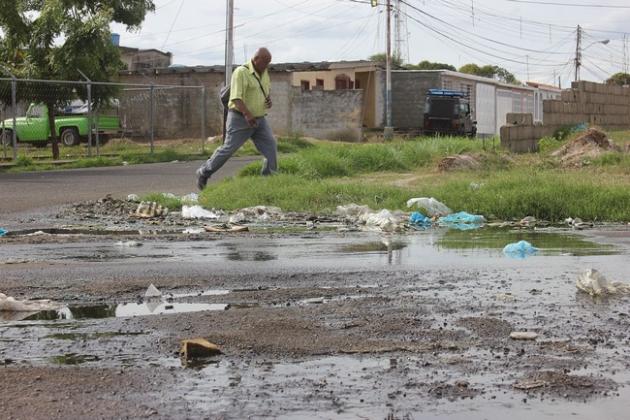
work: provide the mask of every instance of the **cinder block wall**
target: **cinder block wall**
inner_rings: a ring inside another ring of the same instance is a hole
[[[572,83],[572,88],[563,91],[559,100],[544,100],[543,105],[543,126],[537,126],[526,124],[510,124],[515,121],[507,121],[508,125],[501,127],[501,143],[512,151],[517,152],[536,151],[539,138],[551,135],[558,129],[565,126],[572,126],[584,123],[590,126],[597,126],[607,130],[622,130],[630,128],[630,88],[582,81]]]
[[[393,126],[400,129],[417,128],[423,128],[424,109],[427,90],[433,88],[441,88],[440,74],[438,72],[432,73],[428,73],[404,71],[396,71],[392,73],[392,110]]]
[[[292,117],[291,132],[322,139],[351,141],[360,141],[362,136],[362,114],[363,90],[342,90],[330,91],[318,90],[302,91],[298,88],[293,88],[291,113]]]

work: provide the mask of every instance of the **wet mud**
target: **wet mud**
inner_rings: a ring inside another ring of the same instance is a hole
[[[471,419],[592,418],[625,419],[630,392],[630,296],[622,295],[595,299],[578,291],[574,284],[579,271],[595,267],[612,280],[627,281],[630,230],[620,225],[579,232],[563,229],[484,229],[464,232],[440,229],[397,235],[373,233],[345,233],[308,228],[286,231],[185,235],[169,224],[152,232],[123,226],[120,233],[104,222],[96,229],[77,222],[74,227],[57,226],[34,236],[33,226],[0,240],[0,291],[17,298],[51,298],[63,306],[57,311],[0,315],[0,405],[6,418],[264,418],[464,418]],[[223,354],[189,361],[179,359],[180,340],[203,337],[219,346]],[[520,260],[506,257],[501,250],[508,243],[525,239],[541,249],[536,255]],[[537,333],[535,340],[517,340],[509,337],[513,331]],[[143,298],[150,283],[163,293],[156,301]]]

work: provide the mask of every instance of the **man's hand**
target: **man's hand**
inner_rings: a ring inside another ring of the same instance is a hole
[[[272,103],[271,97],[267,95],[265,103],[267,109],[269,109],[271,108],[273,104]]]
[[[257,123],[256,118],[250,113],[248,112],[244,114],[244,116],[247,122],[250,127],[256,127],[257,125]]]

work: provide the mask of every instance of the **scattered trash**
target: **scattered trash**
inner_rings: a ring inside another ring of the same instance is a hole
[[[229,223],[237,224],[249,221],[262,222],[267,222],[273,220],[278,220],[282,218],[283,214],[281,209],[277,207],[259,206],[254,206],[256,207],[243,208],[229,218]]]
[[[547,382],[540,380],[523,380],[513,384],[513,388],[521,390],[529,390],[546,386]]]
[[[468,155],[454,155],[452,156],[448,156],[444,158],[439,162],[438,167],[439,170],[444,171],[461,170],[478,169],[481,165],[478,159],[472,156]]]
[[[482,188],[485,184],[483,183],[475,183],[471,182],[469,185],[469,189],[472,191],[477,191]]]
[[[432,197],[430,198],[423,197],[421,198],[413,198],[407,201],[407,207],[411,207],[415,205],[417,207],[425,210],[427,215],[430,217],[438,216],[439,217],[448,215],[452,213],[452,210],[442,203]]]
[[[188,194],[181,197],[181,202],[184,204],[190,205],[194,205],[198,204],[198,200],[199,198],[198,194],[193,192]]]
[[[432,224],[432,220],[428,217],[419,212],[412,212],[409,218],[409,224],[413,226],[427,227],[431,225]]]
[[[60,305],[49,300],[35,300],[31,301],[27,300],[17,300],[10,296],[0,293],[0,312],[35,312],[60,309]]]
[[[178,199],[178,198],[175,194],[171,193],[161,193],[162,197],[169,199]]]
[[[351,203],[347,205],[337,207],[336,211],[336,215],[348,218],[357,218],[365,214],[373,212],[368,206]]]
[[[140,197],[136,194],[129,194],[127,197],[127,201],[132,202],[140,202]]]
[[[188,228],[183,231],[184,234],[200,234],[205,232],[205,229],[203,228]]]
[[[359,219],[359,221],[366,225],[370,229],[374,229],[385,232],[393,232],[401,229],[401,219],[399,216],[395,215],[385,208],[377,213],[371,213],[363,214]]]
[[[562,147],[558,151],[553,152],[551,156],[559,158],[562,166],[581,166],[587,163],[588,159],[593,159],[604,153],[612,151],[620,151],[621,149],[611,140],[607,136],[604,132],[591,128],[575,139]]]
[[[136,210],[132,215],[133,216],[141,218],[150,218],[162,216],[166,216],[168,213],[168,208],[164,207],[159,204],[155,202],[147,202],[141,201]]]
[[[181,213],[183,218],[190,219],[217,219],[220,217],[215,213],[207,210],[198,205],[192,206],[183,205]]]
[[[222,354],[221,350],[217,345],[210,342],[202,338],[197,338],[193,339],[183,340],[181,345],[180,354],[183,360],[188,360],[196,358],[210,357],[216,355]]]
[[[521,241],[514,243],[509,244],[505,246],[503,250],[503,254],[509,257],[517,259],[524,259],[537,253],[539,249],[535,247],[530,243],[526,241],[522,240]]]
[[[230,233],[245,232],[250,229],[246,226],[230,224],[223,224],[219,225],[207,225],[203,227],[206,232],[217,233]]]
[[[134,247],[140,247],[144,245],[140,242],[131,240],[129,241],[120,241],[116,242],[116,246],[123,247],[133,248]]]
[[[534,332],[526,332],[528,331],[522,332],[515,332],[517,331],[510,333],[510,338],[514,339],[515,340],[535,340],[538,336],[538,334]]]
[[[0,237],[1,237],[5,236],[8,232],[8,231],[2,228],[0,228]]]
[[[586,228],[592,227],[595,225],[591,222],[583,222],[582,219],[578,218],[568,218],[566,219],[565,220],[565,224],[566,223],[573,228],[578,230]]]
[[[484,216],[478,215],[473,215],[469,213],[465,212],[458,212],[439,218],[438,223],[441,225],[460,230],[466,230],[477,229],[483,226],[486,220]]]
[[[519,221],[518,224],[518,225],[523,226],[530,226],[536,224],[537,220],[535,217],[531,216],[527,216]]]
[[[609,282],[605,276],[595,269],[589,269],[584,272],[579,274],[576,283],[578,289],[592,296],[612,295],[624,293],[630,293],[630,286],[621,282]]]
[[[145,293],[144,297],[148,299],[153,299],[160,298],[162,297],[162,293],[152,284],[150,284],[150,285]]]
[[[50,234],[40,230],[35,232],[25,235],[30,237],[37,236],[50,235]]]
[[[516,298],[510,293],[500,293],[496,295],[495,296],[496,300],[506,302],[512,302],[516,301]]]

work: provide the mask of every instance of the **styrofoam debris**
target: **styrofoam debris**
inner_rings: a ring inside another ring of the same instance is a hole
[[[605,276],[595,269],[589,269],[579,274],[576,283],[576,287],[580,290],[592,296],[614,295],[624,293],[630,293],[630,285],[620,282],[610,282]]]

